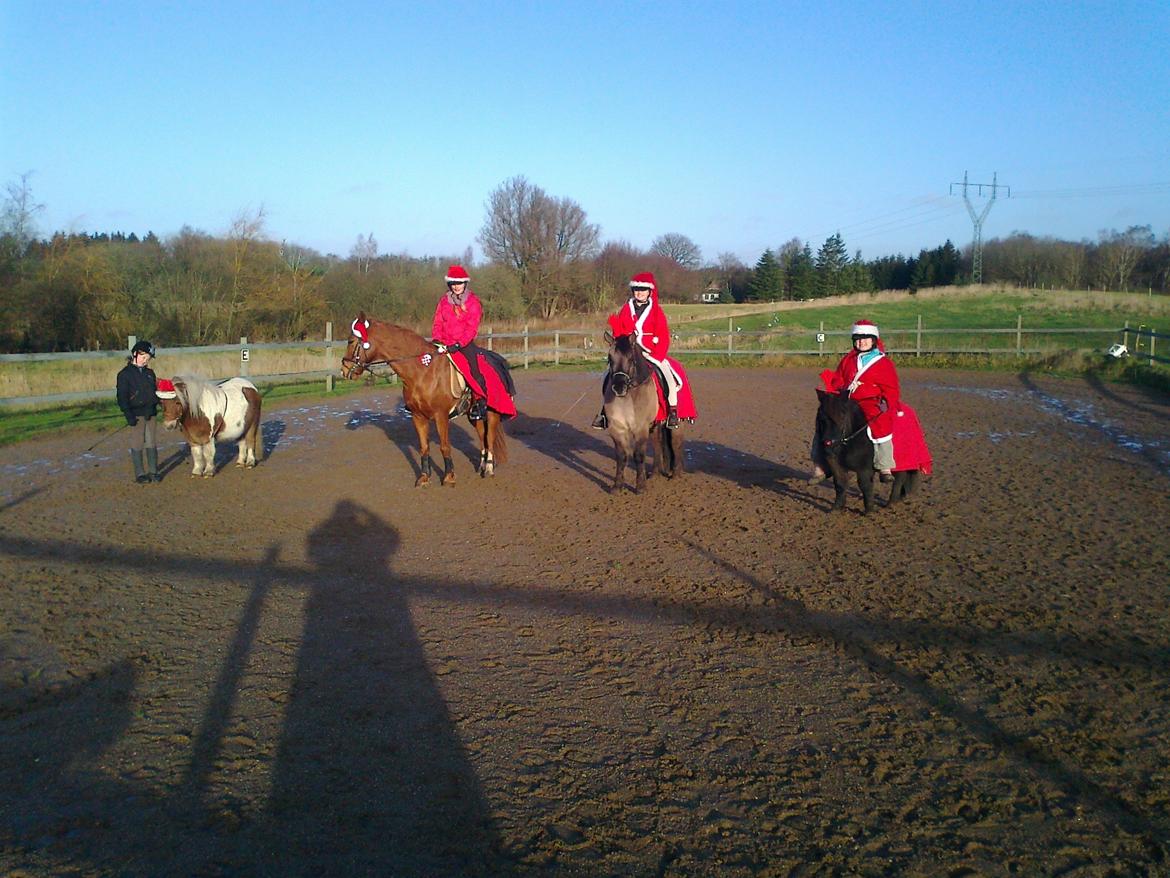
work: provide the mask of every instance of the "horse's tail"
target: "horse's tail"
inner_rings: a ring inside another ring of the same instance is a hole
[[[504,420],[501,418],[498,422],[495,429],[491,452],[492,451],[495,464],[502,464],[507,462],[507,449],[506,434],[504,428]]]

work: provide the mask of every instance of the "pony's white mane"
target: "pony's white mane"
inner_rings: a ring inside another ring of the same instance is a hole
[[[215,414],[222,413],[217,398],[217,387],[216,383],[208,381],[198,376],[176,376],[176,382],[182,381],[185,386],[184,408],[191,414],[207,417],[213,423]]]

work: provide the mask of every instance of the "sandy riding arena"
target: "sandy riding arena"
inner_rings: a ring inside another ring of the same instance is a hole
[[[903,370],[904,393],[922,417],[936,472],[909,503],[864,516],[854,488],[846,512],[829,514],[832,486],[807,486],[807,449],[816,403],[814,370],[694,370],[700,422],[686,432],[686,475],[675,481],[652,474],[644,495],[609,495],[614,453],[605,434],[587,428],[600,400],[600,374],[517,373],[519,416],[508,424],[510,460],[492,480],[473,474],[474,441],[465,421],[454,432],[457,485],[416,489],[415,435],[395,389],[382,385],[323,403],[264,406],[264,459],[256,470],[237,471],[229,444],[214,480],[190,480],[177,438],[167,434],[161,485],[134,485],[119,436],[82,455],[99,435],[75,434],[0,449],[0,874],[27,876],[401,875],[406,876],[1170,875],[1170,402],[1138,390],[1032,376]]]

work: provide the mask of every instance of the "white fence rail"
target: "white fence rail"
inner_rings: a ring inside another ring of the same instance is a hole
[[[889,353],[905,356],[976,354],[992,356],[1020,356],[1042,354],[1085,345],[1042,345],[1040,340],[1064,337],[1094,337],[1104,351],[1112,340],[1125,345],[1129,355],[1154,363],[1170,363],[1170,358],[1157,353],[1159,340],[1170,352],[1170,336],[1147,327],[1097,328],[1025,328],[1020,316],[1015,327],[929,329],[919,319],[913,328],[883,328],[883,340]],[[218,366],[208,378],[219,379],[241,374],[260,384],[296,383],[320,379],[331,390],[346,343],[332,337],[332,324],[327,324],[324,339],[293,342],[254,343],[243,337],[238,344],[165,348],[158,353],[173,360],[219,356]],[[771,355],[834,357],[849,349],[849,331],[793,329],[738,330],[732,317],[726,330],[680,330],[673,333],[671,354],[681,358],[693,356],[745,357]],[[530,330],[527,326],[520,332],[494,332],[487,327],[478,339],[482,346],[504,354],[515,367],[528,368],[533,362],[559,364],[602,361],[607,353],[601,329]],[[64,392],[0,396],[0,408],[54,406],[114,398],[113,375],[126,359],[124,351],[0,354],[0,378],[7,366],[58,362],[85,365],[94,372],[94,383],[107,382],[107,386]],[[292,351],[298,366],[287,371],[253,373],[254,354],[269,355]],[[321,368],[304,368],[315,361]],[[129,337],[127,350],[137,339]],[[234,371],[226,366],[231,363],[238,364]]]

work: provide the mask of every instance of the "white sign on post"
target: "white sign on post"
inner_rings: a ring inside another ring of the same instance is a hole
[[[241,350],[240,354],[241,356],[241,362],[245,363],[249,361],[249,350],[245,348]]]
[[[819,331],[816,335],[816,340],[818,344],[823,344],[825,340],[825,333]]]

